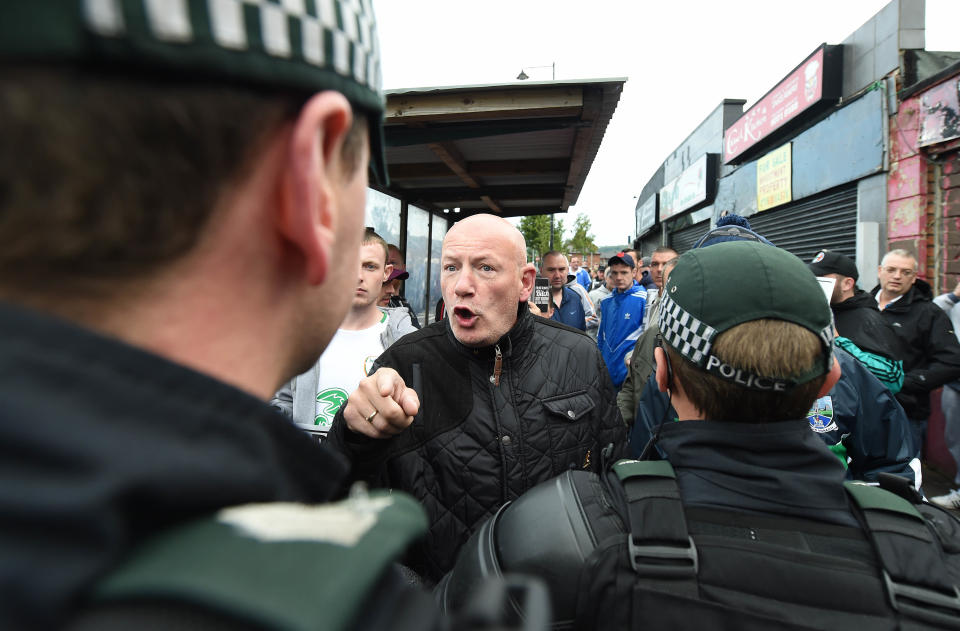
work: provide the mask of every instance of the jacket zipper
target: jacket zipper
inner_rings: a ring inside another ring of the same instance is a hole
[[[495,347],[495,357],[494,372],[489,381],[495,386],[499,386],[502,372],[502,354],[498,344]]]

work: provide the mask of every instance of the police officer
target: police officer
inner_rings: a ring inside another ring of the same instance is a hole
[[[669,393],[680,422],[667,418],[651,440],[665,453],[665,461],[621,460],[601,480],[574,471],[530,491],[467,544],[453,573],[439,585],[442,602],[455,602],[472,565],[538,573],[550,579],[559,618],[580,629],[639,629],[650,628],[827,629],[859,623],[868,628],[956,628],[960,623],[960,523],[946,511],[924,503],[905,480],[880,477],[899,493],[845,481],[843,467],[811,429],[805,417],[814,400],[830,391],[841,373],[834,356],[831,313],[817,282],[802,261],[787,252],[758,242],[729,242],[683,254],[665,285],[659,319],[662,342],[656,350],[656,386]],[[533,512],[542,526],[526,535]],[[740,280],[734,288],[724,280],[732,275]],[[571,588],[570,574],[581,576]],[[497,564],[487,561],[492,550]]]
[[[390,564],[426,525],[422,509],[404,495],[364,495],[332,505],[347,467],[270,409],[264,401],[286,380],[310,366],[327,344],[350,304],[362,228],[369,165],[383,179],[381,74],[375,23],[369,0],[328,2],[80,0],[7,3],[0,9],[0,395],[0,627],[7,629],[86,628],[393,628],[401,610],[416,612],[417,628],[430,628],[435,620],[427,595],[393,598],[406,588]]]

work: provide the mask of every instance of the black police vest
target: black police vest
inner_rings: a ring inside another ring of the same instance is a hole
[[[879,488],[850,482],[845,486],[862,528],[844,527],[803,519],[683,507],[672,467],[667,461],[619,461],[604,481],[616,511],[623,517],[628,531],[607,537],[594,550],[580,576],[574,628],[603,630],[680,629],[749,631],[774,628],[792,630],[831,629],[960,629],[960,572],[960,539],[955,518],[932,508],[925,518],[911,502]],[[942,528],[932,528],[928,520],[953,520]],[[943,529],[954,535],[942,537]]]

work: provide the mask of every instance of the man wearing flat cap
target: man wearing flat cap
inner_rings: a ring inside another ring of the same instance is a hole
[[[633,348],[643,329],[643,323],[647,293],[634,278],[635,262],[632,256],[625,252],[618,252],[607,261],[607,268],[610,272],[614,288],[610,296],[601,303],[600,325],[597,337],[597,342],[615,388],[620,388],[627,375],[626,356]]]
[[[409,272],[402,269],[394,268],[390,273],[387,279],[383,284],[380,297],[378,303],[380,307],[402,306],[406,309],[410,308],[400,303],[405,301],[401,294],[400,283],[409,278]]]
[[[393,269],[387,283],[384,284],[384,291],[381,295],[381,306],[402,307],[409,311],[413,325],[417,329],[421,328],[421,324],[415,311],[403,294],[404,282],[410,275],[406,266],[404,253],[395,244],[388,244],[388,264],[392,265]],[[386,295],[387,303],[382,302]]]
[[[425,514],[410,497],[372,493],[337,503],[348,466],[266,404],[281,384],[312,366],[342,322],[354,295],[369,165],[385,184],[381,121],[384,107],[375,21],[370,0],[316,2],[99,0],[39,1],[0,4],[0,400],[0,629],[185,629],[394,628],[394,607],[423,601],[403,594],[390,564],[425,527]],[[429,627],[430,607],[419,610]]]

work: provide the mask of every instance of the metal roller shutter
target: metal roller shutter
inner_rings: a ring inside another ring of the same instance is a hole
[[[762,235],[779,247],[787,250],[805,261],[810,261],[819,250],[827,249],[845,254],[852,259],[856,259],[857,193],[857,187],[855,183],[781,208],[752,215],[748,218],[754,231]]]
[[[677,231],[670,234],[670,246],[680,254],[681,254],[692,248],[696,241],[710,229],[710,221],[708,220]]]
[[[650,256],[654,249],[660,246],[661,236],[659,229],[651,234],[649,234],[644,237],[636,244],[642,253],[642,256]]]

